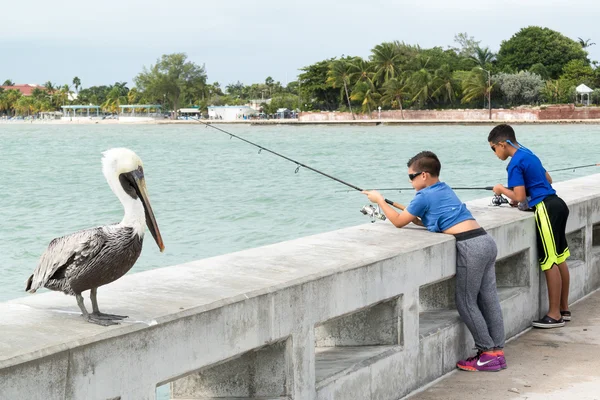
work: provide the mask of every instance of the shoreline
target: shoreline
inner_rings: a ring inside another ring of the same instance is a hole
[[[430,120],[418,119],[408,120],[388,119],[352,120],[303,121],[295,119],[271,120],[243,120],[237,121],[209,120],[196,121],[176,120],[137,121],[101,120],[90,119],[86,120],[68,121],[58,120],[0,121],[0,125],[23,125],[27,124],[36,125],[150,125],[189,125],[201,123],[224,125],[246,125],[259,126],[288,125],[295,126],[330,125],[334,126],[343,125],[368,126],[431,125],[492,125],[502,123],[508,123],[516,125],[527,125],[531,124],[546,125],[569,124],[600,125],[600,119],[566,119],[544,120],[522,120],[502,119],[480,120],[448,120],[440,119]]]

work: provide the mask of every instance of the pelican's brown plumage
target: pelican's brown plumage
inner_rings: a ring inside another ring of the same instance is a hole
[[[114,281],[129,271],[140,255],[146,224],[161,251],[165,250],[162,239],[147,195],[142,163],[138,156],[130,150],[122,148],[116,148],[103,153],[103,172],[111,188],[123,205],[125,213],[121,223],[83,230],[52,240],[47,249],[41,257],[39,264],[26,283],[26,291],[33,293],[41,287],[76,296],[78,305],[87,321],[103,325],[113,325],[115,321],[127,317],[101,313],[98,308],[96,295],[98,287]],[[81,293],[89,289],[93,312],[87,313]]]

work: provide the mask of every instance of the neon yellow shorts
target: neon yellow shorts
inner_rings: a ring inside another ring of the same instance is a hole
[[[568,205],[559,197],[555,195],[550,195],[541,202],[535,205],[535,216],[537,228],[537,236],[538,260],[542,271],[545,271],[565,261],[570,255],[566,235],[566,225],[569,213]]]

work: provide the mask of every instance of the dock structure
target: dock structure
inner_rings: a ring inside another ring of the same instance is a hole
[[[386,222],[361,225],[225,255],[129,275],[98,290],[105,312],[131,316],[119,326],[103,327],[84,322],[73,299],[60,293],[44,293],[0,303],[0,399],[102,399],[145,400],[156,399],[156,388],[169,383],[172,399],[392,399],[399,399],[455,369],[455,362],[472,354],[473,340],[457,313],[454,302],[455,242],[453,235],[435,234],[416,226],[399,229]],[[493,207],[489,198],[466,202],[476,219],[496,241],[498,247],[497,282],[507,337],[514,337],[530,327],[531,321],[544,315],[547,305],[546,285],[538,267],[534,215],[509,207]],[[570,301],[576,301],[600,288],[600,174],[554,184],[570,209],[567,231],[571,254],[568,261],[571,274]],[[600,342],[595,332],[587,339]],[[562,365],[562,359],[553,359],[553,365]]]
[[[64,106],[60,106],[63,112],[62,120],[71,120],[85,118],[87,119],[92,118],[96,118],[98,119],[102,117],[100,114],[101,107],[96,105],[68,105]]]
[[[154,104],[136,104],[132,105],[119,105],[119,113],[118,117],[120,122],[138,122],[160,120],[164,119],[164,116],[162,112],[162,106]]]

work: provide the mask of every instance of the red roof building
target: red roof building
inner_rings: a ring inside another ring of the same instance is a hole
[[[37,88],[42,90],[46,88],[44,87],[39,85],[33,84],[19,84],[21,85],[5,86],[0,86],[0,88],[4,89],[5,90],[11,90],[11,89],[20,91],[23,96],[31,96],[33,90]]]

